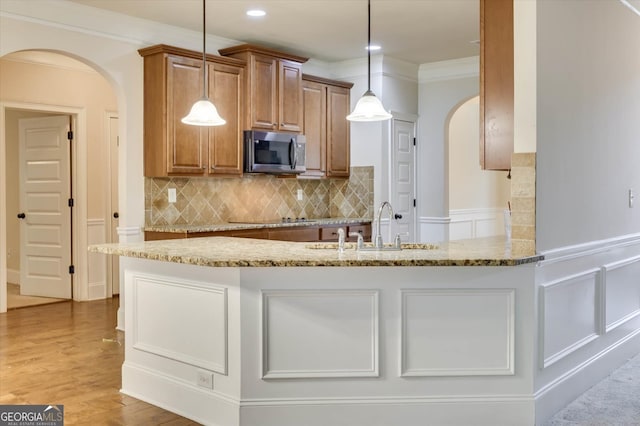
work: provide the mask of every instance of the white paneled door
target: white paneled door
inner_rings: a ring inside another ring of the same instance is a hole
[[[392,239],[398,232],[404,242],[415,242],[415,208],[414,204],[415,192],[415,166],[414,123],[395,119],[393,123],[393,139],[391,165],[392,176],[390,201],[396,213],[403,217],[390,223]]]
[[[20,285],[22,294],[61,298],[72,298],[70,269],[71,261],[71,209],[68,202],[71,197],[70,178],[70,142],[68,138],[71,117],[67,116],[52,116],[50,117],[23,119],[19,121],[20,203],[21,210],[19,214],[21,246],[20,255]]]

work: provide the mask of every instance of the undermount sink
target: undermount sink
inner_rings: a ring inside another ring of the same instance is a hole
[[[414,243],[401,243],[401,250],[434,250],[439,248],[439,246],[434,244]],[[306,244],[304,248],[313,249],[317,249],[338,250],[338,242],[334,243],[314,243]],[[357,244],[354,242],[348,242],[344,244],[344,250],[355,250]],[[373,251],[375,248],[373,243],[368,242],[364,244],[364,249],[368,251]],[[394,244],[390,243],[383,244],[383,249],[391,249],[395,248]]]

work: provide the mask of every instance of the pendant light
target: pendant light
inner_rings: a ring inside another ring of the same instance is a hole
[[[182,123],[189,125],[202,126],[217,126],[226,124],[226,121],[220,117],[215,106],[208,98],[208,67],[206,63],[206,0],[203,0],[203,66],[204,70],[203,75],[203,94],[202,98],[194,103],[188,115],[181,119]]]
[[[368,58],[368,89],[358,101],[352,113],[345,118],[350,121],[364,121],[362,122],[389,120],[393,116],[383,108],[382,103],[371,90],[371,55],[370,51],[371,41],[371,11],[370,0],[368,0],[368,42],[367,46]]]

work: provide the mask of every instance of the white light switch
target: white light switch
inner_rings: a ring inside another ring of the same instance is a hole
[[[302,201],[303,199],[303,190],[301,189],[297,189],[297,199],[298,201]]]
[[[177,198],[176,193],[176,188],[168,188],[168,202],[171,203],[175,203]]]

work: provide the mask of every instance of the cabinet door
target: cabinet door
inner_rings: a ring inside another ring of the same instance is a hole
[[[216,175],[242,175],[242,138],[241,107],[243,70],[239,68],[220,64],[209,63],[209,95],[222,118],[226,120],[226,125],[209,128],[209,141],[208,145],[209,165],[209,174]]]
[[[207,129],[199,126],[186,125],[181,122],[182,118],[188,114],[193,104],[202,97],[203,72],[202,61],[172,56],[167,56],[167,133],[166,137],[167,161],[167,174],[203,175],[206,170],[206,161]]]
[[[349,113],[350,103],[350,90],[342,87],[327,86],[327,159],[326,174],[330,177],[348,177],[350,173],[350,130],[349,123],[346,117]]]
[[[480,37],[481,43],[480,66],[480,164],[482,169],[491,170],[507,170],[511,168],[511,159],[514,143],[513,125],[514,105],[514,72],[513,43],[513,0],[480,0]]]
[[[306,138],[306,172],[301,176],[324,176],[326,171],[326,86],[317,82],[307,81],[303,81],[303,127],[302,132]]]
[[[276,82],[277,84],[277,59],[265,55],[253,54],[250,58],[251,75],[250,80],[250,125],[252,129],[277,130],[277,108],[278,106]]]
[[[291,61],[279,60],[279,103],[278,107],[279,115],[278,127],[280,131],[300,132],[302,128],[302,107],[303,103],[302,94],[302,71],[301,64]]]

